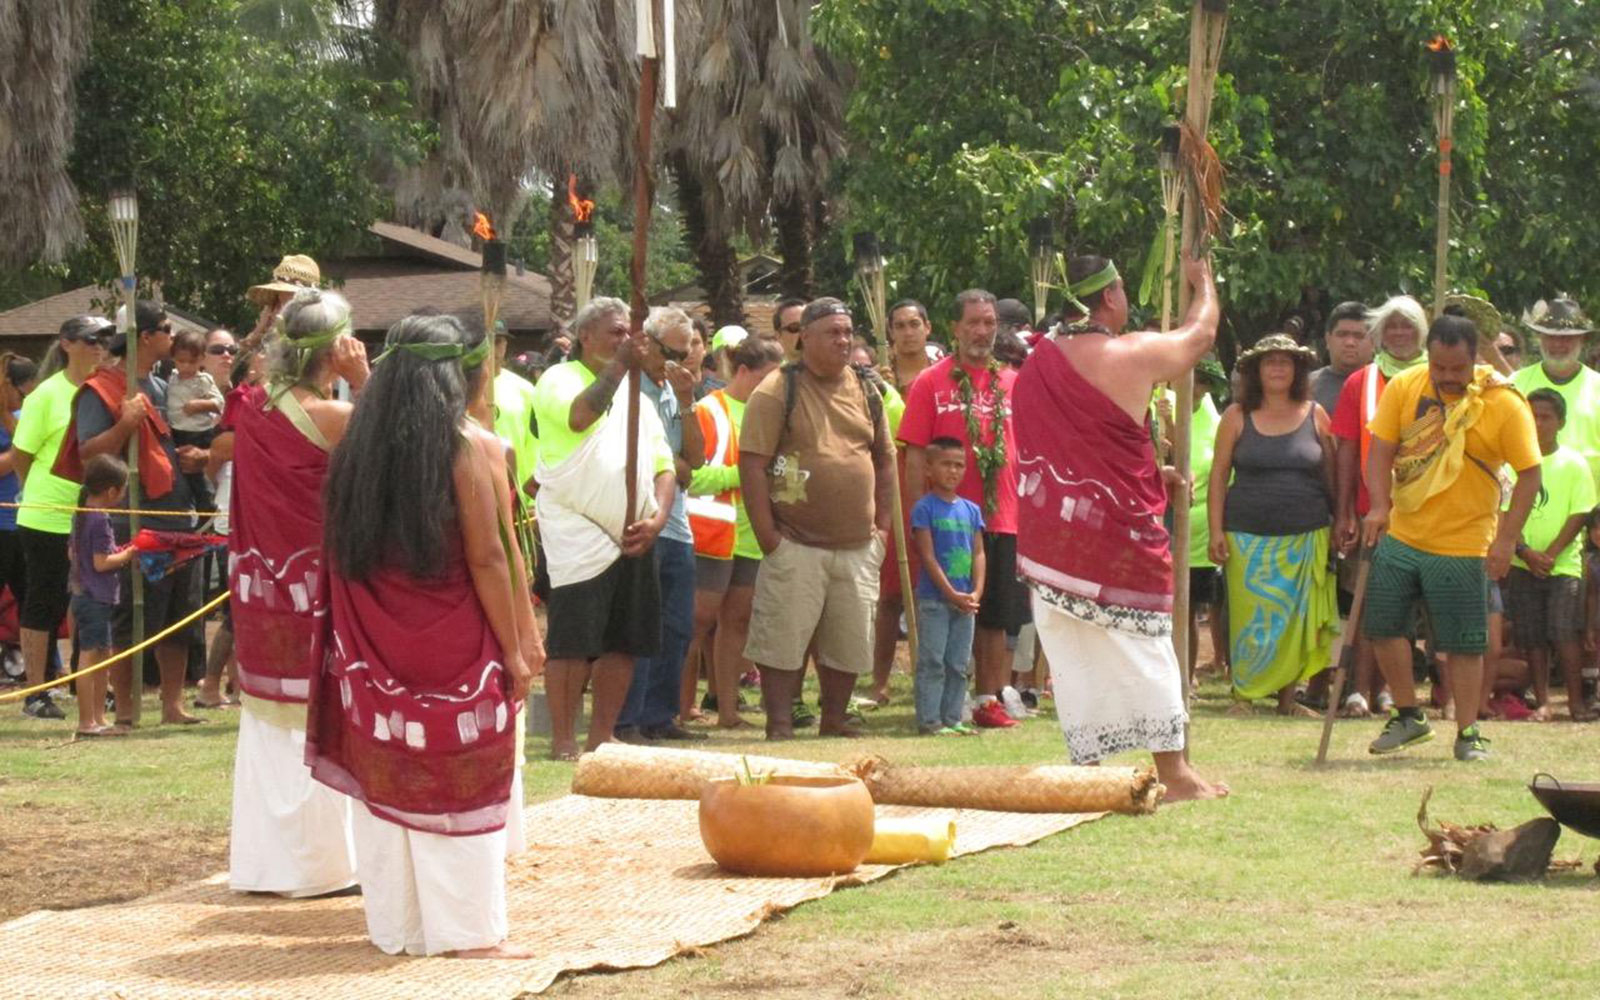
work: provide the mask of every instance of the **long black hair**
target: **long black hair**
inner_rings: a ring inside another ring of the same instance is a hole
[[[469,352],[485,339],[481,330],[467,330],[454,316],[413,314],[399,321],[386,336],[387,353],[376,366],[356,405],[345,434],[331,456],[325,499],[325,548],[335,572],[359,581],[388,566],[423,579],[441,575],[457,515],[452,470],[463,440],[460,426],[472,393],[479,387],[483,367],[480,360],[464,371],[459,355],[433,359],[406,349],[404,345],[452,345]]]

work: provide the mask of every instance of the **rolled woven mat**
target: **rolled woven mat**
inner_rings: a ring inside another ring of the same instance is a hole
[[[1128,814],[1152,814],[1165,788],[1157,782],[1155,768],[1107,767],[1077,767],[1068,765],[939,767],[895,766],[878,757],[867,757],[847,767],[867,784],[875,803],[946,808],[959,808],[1031,813],[1085,813],[1114,812]]]
[[[608,743],[579,758],[571,788],[574,794],[608,798],[675,799],[698,800],[703,783],[714,778],[731,777],[741,772],[746,764],[753,773],[768,772],[790,775],[846,776],[848,772],[834,764],[758,756],[634,746],[620,743]]]
[[[608,798],[699,799],[701,785],[709,779],[734,775],[747,763],[751,771],[801,775],[857,775],[866,783],[876,803],[885,804],[1042,813],[1106,813],[1145,814],[1154,812],[1163,790],[1153,768],[1109,767],[1075,767],[1066,765],[941,767],[898,767],[879,757],[868,757],[843,765],[768,757],[646,747],[609,743],[579,759],[571,790],[576,794]]]

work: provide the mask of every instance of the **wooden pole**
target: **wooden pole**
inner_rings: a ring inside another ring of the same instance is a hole
[[[634,220],[631,267],[631,332],[635,340],[640,336],[648,311],[646,284],[648,253],[648,234],[653,194],[651,165],[653,121],[656,100],[659,59],[653,56],[644,56],[641,67],[633,186]],[[640,371],[637,357],[631,344],[626,348],[629,352],[626,457],[626,523],[632,523],[639,514],[637,479],[639,443]],[[652,5],[640,4],[641,13],[653,9]]]
[[[135,277],[131,274],[124,276],[122,286],[125,314],[123,329],[125,340],[125,400],[134,398],[140,391],[138,376],[138,325],[136,316]],[[126,492],[126,502],[129,509],[129,541],[137,536],[141,528],[140,510],[142,494],[139,469],[139,450],[142,434],[141,426],[135,428],[127,443],[128,486]],[[136,646],[143,642],[145,633],[145,610],[144,577],[137,560],[129,565],[132,597],[131,645]],[[135,726],[141,721],[144,687],[144,653],[139,653],[128,666],[131,677],[130,706],[116,706]]]
[[[1435,111],[1439,164],[1438,190],[1436,208],[1436,254],[1434,284],[1433,318],[1443,315],[1448,288],[1451,188],[1453,170],[1453,121],[1456,92],[1456,54],[1449,41],[1440,35],[1430,45],[1433,64],[1433,79],[1436,102]]]
[[[1226,25],[1227,5],[1223,0],[1193,0],[1185,120],[1195,136],[1203,139],[1208,130],[1216,65],[1212,51]],[[1186,503],[1181,516],[1174,516],[1173,545],[1174,584],[1173,637],[1186,703],[1189,699],[1190,658],[1189,654],[1190,614],[1189,559],[1190,529]],[[1191,449],[1194,378],[1191,370],[1175,381],[1176,395],[1173,440],[1173,465],[1186,482],[1192,472]],[[1205,218],[1200,196],[1191,171],[1182,205],[1182,251],[1186,258],[1205,252]],[[1186,281],[1179,286],[1179,313],[1187,314],[1191,291]]]

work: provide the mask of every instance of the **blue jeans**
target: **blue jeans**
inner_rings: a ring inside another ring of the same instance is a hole
[[[915,710],[919,728],[932,728],[957,725],[962,719],[976,620],[974,615],[961,612],[941,598],[918,597],[917,605],[918,645],[914,687]]]
[[[617,726],[651,729],[671,724],[678,714],[681,671],[692,636],[695,584],[694,548],[692,544],[658,537],[655,543],[661,607],[661,638],[658,656],[636,658],[632,681]]]

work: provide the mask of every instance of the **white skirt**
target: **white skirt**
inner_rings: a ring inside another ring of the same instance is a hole
[[[1035,627],[1051,671],[1057,715],[1074,764],[1091,764],[1126,750],[1142,748],[1155,752],[1176,752],[1184,749],[1184,727],[1189,719],[1183,702],[1178,662],[1170,637],[1144,637],[1091,624],[1069,614],[1032,593],[1031,602]]]
[[[233,890],[271,892],[293,897],[315,896],[346,888],[356,883],[355,857],[351,834],[351,799],[313,779],[304,761],[305,730],[284,728],[261,719],[246,706],[241,711],[234,777],[229,884]]]
[[[369,937],[383,953],[422,956],[495,946],[508,936],[505,865],[508,856],[522,850],[521,781],[520,767],[512,785],[512,805],[505,828],[491,833],[458,837],[411,830],[375,816],[359,805],[354,814],[355,846]]]

